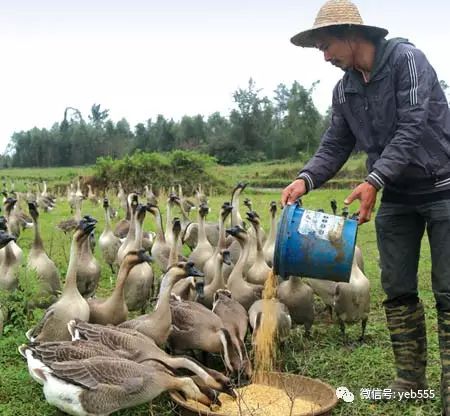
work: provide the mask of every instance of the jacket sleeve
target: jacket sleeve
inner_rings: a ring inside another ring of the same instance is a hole
[[[395,72],[397,112],[397,129],[392,139],[384,149],[379,159],[374,163],[372,172],[370,172],[366,180],[379,189],[383,187],[385,183],[395,181],[409,164],[412,157],[421,145],[422,140],[428,117],[429,102],[434,83],[437,79],[436,74],[423,53],[418,49],[411,47],[401,52],[393,67]]]
[[[296,179],[304,179],[306,184],[307,191],[318,188],[335,175],[347,160],[351,153],[355,145],[355,139],[343,115],[340,110],[341,104],[338,103],[337,92],[336,86],[333,93],[331,124],[324,134],[318,149],[314,155],[300,171]]]

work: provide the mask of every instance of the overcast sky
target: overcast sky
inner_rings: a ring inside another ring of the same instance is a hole
[[[295,47],[288,39],[298,32],[310,28],[323,1],[309,0],[176,0],[11,0],[0,0],[0,122],[0,152],[5,148],[13,132],[37,128],[50,128],[55,121],[61,121],[66,106],[78,108],[86,119],[94,102],[110,110],[110,117],[115,122],[125,117],[133,127],[159,114],[179,120],[181,116],[201,114],[206,117],[217,110],[227,117],[234,104],[231,94],[239,88],[246,88],[250,76],[269,99],[279,82],[290,86],[295,79],[307,88],[316,80],[321,80],[313,98],[322,114],[330,104],[332,88],[343,73],[325,62],[320,51]],[[440,78],[450,83],[449,45],[450,2],[442,0],[356,0],[365,23],[388,28],[390,37],[406,37],[424,51]]]

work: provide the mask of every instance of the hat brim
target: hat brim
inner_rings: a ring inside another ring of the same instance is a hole
[[[372,38],[384,38],[388,34],[388,30],[374,26],[371,26],[359,24],[349,24],[339,24],[327,25],[310,29],[299,33],[294,36],[290,39],[293,44],[297,46],[306,47],[316,47],[316,44],[318,36],[322,31],[328,27],[334,26],[349,27],[358,27],[365,31]]]

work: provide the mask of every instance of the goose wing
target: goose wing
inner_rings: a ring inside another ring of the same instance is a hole
[[[116,386],[122,389],[128,394],[137,393],[143,390],[144,384],[145,368],[139,364],[135,363],[131,361],[114,357],[94,357],[88,359],[75,361],[57,362],[52,363],[50,366],[55,376],[68,382],[92,390],[98,389],[100,385]]]

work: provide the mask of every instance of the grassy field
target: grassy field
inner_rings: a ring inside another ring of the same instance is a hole
[[[356,341],[360,334],[360,325],[348,327],[350,344],[343,345],[338,326],[319,316],[314,324],[311,339],[303,338],[303,328],[294,328],[282,352],[280,370],[322,379],[335,387],[346,386],[357,397],[353,403],[340,402],[332,414],[345,416],[360,415],[412,416],[440,414],[439,398],[425,402],[370,401],[359,398],[360,388],[385,388],[394,375],[393,359],[382,304],[384,298],[379,279],[378,258],[373,221],[360,227],[357,241],[364,254],[366,273],[371,282],[371,311],[368,324],[366,342],[361,345]],[[17,352],[17,346],[26,341],[24,333],[43,313],[39,310],[27,316],[23,315],[23,306],[27,296],[17,293],[9,303],[11,320],[5,327],[4,334],[0,338],[0,416],[13,416],[58,415],[57,410],[46,403],[41,387],[29,377],[25,363]],[[428,375],[430,387],[438,396],[439,384],[439,363],[436,316],[430,280],[430,256],[427,241],[424,240],[419,272],[420,291],[426,310],[429,345],[429,360]],[[61,199],[53,212],[41,214],[42,233],[47,250],[60,269],[61,275],[65,276],[70,240],[54,227],[57,222],[70,216],[67,203]],[[155,415],[162,416],[179,414],[165,395],[150,404],[119,412],[116,414],[134,416]],[[348,189],[314,191],[304,198],[305,207],[313,209],[323,208],[330,212],[329,200],[335,198],[340,204],[350,191]],[[269,218],[268,208],[270,200],[279,200],[279,192],[267,193],[253,193],[245,191],[243,197],[251,197],[255,209],[262,216],[264,228],[268,230]],[[103,212],[99,206],[95,207],[86,201],[83,206],[83,215],[88,213],[98,218],[97,237],[103,229]],[[102,273],[99,294],[104,295],[110,292],[109,270],[101,260],[98,251],[95,256],[101,261]],[[213,196],[210,201],[211,211],[208,220],[213,221],[218,215],[218,208],[222,202],[230,199],[229,195]],[[32,240],[32,230],[25,230],[17,243],[24,249],[25,260]],[[20,282],[25,287],[29,286],[32,278],[22,265],[20,272]],[[264,166],[259,167],[252,166],[243,176],[251,176],[257,171],[265,171]],[[145,229],[154,229],[152,218],[146,218]],[[233,181],[241,178],[234,172]]]

